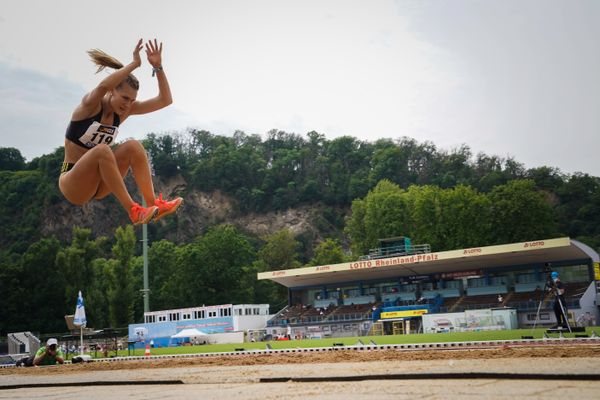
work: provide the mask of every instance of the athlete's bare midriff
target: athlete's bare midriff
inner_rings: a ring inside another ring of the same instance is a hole
[[[77,145],[65,138],[64,145],[65,149],[64,162],[69,163],[75,164],[88,150]]]

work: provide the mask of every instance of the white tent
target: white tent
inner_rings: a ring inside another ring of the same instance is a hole
[[[207,334],[194,328],[195,329],[184,329],[176,334],[171,336],[171,338],[192,338],[197,337],[208,336]]]

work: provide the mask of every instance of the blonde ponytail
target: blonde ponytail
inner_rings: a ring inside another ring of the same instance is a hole
[[[98,73],[107,67],[114,69],[119,69],[123,67],[123,64],[115,58],[109,55],[103,51],[98,49],[93,49],[86,52],[90,57],[92,61],[98,68],[96,73]]]
[[[99,49],[94,49],[87,51],[87,52],[90,57],[92,62],[98,67],[96,73],[98,73],[107,67],[117,70],[123,68],[124,66],[120,61]],[[119,86],[125,82],[134,89],[137,90],[139,89],[139,82],[133,74],[129,74],[125,79]]]

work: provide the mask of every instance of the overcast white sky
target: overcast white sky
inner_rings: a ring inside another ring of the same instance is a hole
[[[236,130],[263,135],[272,128],[303,134],[315,129],[330,139],[346,134],[368,141],[405,136],[434,142],[439,148],[448,150],[466,143],[475,152],[514,157],[528,167],[552,165],[567,173],[582,171],[600,177],[600,165],[597,154],[600,141],[600,1],[564,0],[441,1],[263,0],[105,0],[98,2],[70,0],[2,0],[0,10],[0,147],[17,147],[28,160],[62,146],[65,128],[77,103],[100,79],[84,51],[97,47],[128,63],[137,38],[157,38],[164,42],[163,63],[173,91],[174,105],[151,115],[131,117],[122,127],[120,137],[142,138],[149,132],[178,132],[190,127],[228,136]],[[145,57],[142,67],[135,72],[141,83],[140,100],[154,95],[157,89]]]

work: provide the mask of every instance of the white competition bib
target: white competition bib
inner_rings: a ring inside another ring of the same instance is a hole
[[[118,129],[116,126],[106,125],[101,124],[95,120],[89,127],[86,131],[78,140],[86,146],[86,147],[91,148],[99,144],[104,144],[109,145],[114,143],[117,137],[118,133]]]

